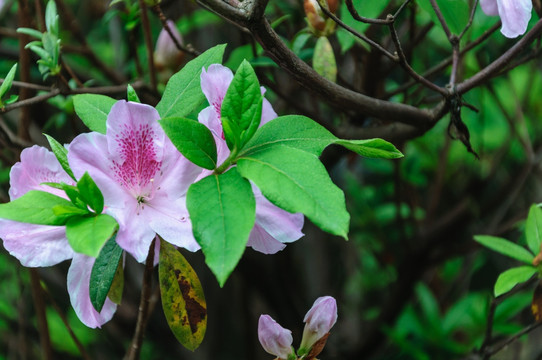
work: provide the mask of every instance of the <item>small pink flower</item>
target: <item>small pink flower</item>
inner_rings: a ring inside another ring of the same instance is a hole
[[[290,330],[284,328],[268,315],[261,315],[258,324],[258,337],[261,344],[265,351],[272,355],[276,356],[280,359],[287,359],[293,352],[292,346],[293,338]]]
[[[327,334],[337,321],[337,307],[336,300],[330,296],[324,296],[316,299],[313,305],[304,317],[305,326],[302,340],[300,348],[309,349],[319,340]]]
[[[87,326],[93,328],[99,327],[111,319],[116,309],[116,305],[107,298],[102,310],[99,314],[92,306],[89,295],[89,288],[90,276],[95,259],[81,254],[74,253],[67,240],[64,226],[53,226],[29,224],[0,219],[0,237],[3,241],[4,247],[26,267],[41,267],[52,266],[69,259],[73,259],[68,272],[68,290],[71,304],[80,320]],[[53,153],[39,145],[22,150],[21,161],[13,166],[10,173],[10,188],[9,192],[11,200],[18,198],[31,190],[37,190],[44,191],[67,198],[64,192],[41,184],[45,182],[64,182],[74,186],[73,181],[63,169]]]
[[[485,14],[492,16],[500,16],[502,23],[501,33],[508,38],[514,38],[525,33],[531,16],[532,8],[532,0],[480,0],[480,4]]]
[[[293,242],[303,236],[302,229],[304,221],[303,215],[299,213],[293,214],[281,209],[274,205],[262,195],[260,190],[256,186],[252,185],[256,201],[256,218],[255,225],[251,232],[247,245],[264,254],[273,254],[285,248],[285,243]],[[210,105],[199,113],[198,120],[209,128],[214,136],[217,147],[219,165],[224,162],[230,153],[225,140],[220,116],[222,103],[233,77],[232,70],[219,64],[212,64],[207,70],[203,69],[201,76],[201,87]],[[278,116],[267,99],[263,99],[261,126]],[[204,171],[201,176],[207,175],[211,172]],[[265,93],[263,86],[260,92]]]

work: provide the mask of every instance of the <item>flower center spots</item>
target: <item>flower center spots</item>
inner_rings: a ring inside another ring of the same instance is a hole
[[[154,132],[149,125],[141,125],[135,128],[127,126],[115,138],[119,145],[119,153],[122,162],[113,161],[112,169],[115,173],[116,179],[121,185],[129,190],[140,203],[144,202],[154,195],[155,189],[154,180],[155,176],[159,171],[162,163],[156,160],[156,151],[153,141],[155,137]]]

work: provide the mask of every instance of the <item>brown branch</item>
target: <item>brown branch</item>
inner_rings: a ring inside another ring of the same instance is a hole
[[[157,86],[157,82],[155,66],[154,65],[153,48],[150,25],[147,10],[147,6],[143,0],[139,0],[140,12],[141,18],[141,22],[143,29],[144,38],[146,49],[148,64],[148,68],[151,88],[156,92]]]
[[[45,360],[53,360],[53,354],[50,339],[47,321],[45,310],[45,305],[43,300],[42,287],[41,287],[39,274],[35,268],[29,268],[30,277],[32,290],[32,294],[34,302],[36,313],[37,319],[41,345],[43,356]]]

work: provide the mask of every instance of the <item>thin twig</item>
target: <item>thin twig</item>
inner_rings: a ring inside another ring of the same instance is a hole
[[[359,15],[359,14],[353,5],[352,0],[346,0],[345,2],[350,13],[354,19],[361,22],[370,24],[383,25],[387,25],[391,22],[390,21],[389,19],[377,19],[367,18]]]
[[[166,18],[161,8],[160,4],[158,4],[153,7],[153,9],[157,14],[161,22],[163,27],[167,32],[174,43],[178,50],[189,54],[195,57],[199,56],[201,53],[193,48],[190,44],[183,46],[179,41],[170,28]]]
[[[148,319],[148,315],[149,305],[152,287],[152,275],[154,264],[154,252],[156,237],[151,243],[146,261],[141,294],[138,316],[135,333],[130,346],[124,360],[137,360],[139,359],[141,347],[146,326]]]
[[[32,292],[37,319],[40,338],[41,347],[44,359],[47,360],[53,360],[53,354],[50,339],[47,321],[45,310],[45,305],[43,301],[42,288],[40,282],[40,278],[38,273],[35,268],[29,268]]]
[[[452,34],[448,26],[440,9],[440,8],[436,2],[436,0],[430,0],[430,2],[437,17],[448,39],[452,38]]]
[[[144,38],[146,48],[148,64],[148,68],[151,88],[156,91],[157,87],[157,83],[156,72],[154,64],[154,60],[153,49],[150,25],[147,10],[147,6],[143,0],[139,0],[140,11],[141,19],[141,24],[143,28]]]

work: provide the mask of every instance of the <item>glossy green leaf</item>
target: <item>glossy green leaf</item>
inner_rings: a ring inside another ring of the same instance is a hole
[[[85,203],[89,205],[91,209],[95,211],[97,214],[101,214],[103,210],[104,206],[104,199],[102,194],[100,190],[94,181],[86,171],[85,173],[80,179],[77,183],[77,187],[81,198]]]
[[[542,243],[542,210],[536,205],[532,205],[530,208],[525,227],[525,233],[528,246],[531,251],[536,255],[542,251],[541,247]]]
[[[64,170],[72,179],[76,180],[74,175],[69,165],[68,158],[67,159],[68,150],[52,137],[46,134],[44,134],[48,141],[52,151],[57,159]]]
[[[32,190],[22,196],[8,203],[0,204],[0,218],[27,223],[45,225],[64,225],[67,220],[65,217],[56,215],[53,209],[56,206],[72,207],[72,203],[65,199],[47,192]]]
[[[18,64],[14,64],[4,79],[4,80],[0,86],[0,99],[10,90],[16,73],[17,65]]]
[[[106,132],[106,123],[107,117],[112,107],[117,101],[114,99],[107,96],[95,94],[82,94],[73,96],[73,102],[75,111],[82,121],[90,130],[105,134]]]
[[[210,64],[221,63],[224,51],[226,45],[216,45],[188,63],[177,73],[171,77],[167,84],[161,100],[155,107],[162,118],[171,117],[185,117],[195,110],[204,101],[205,97],[201,90],[200,81],[200,77],[203,67],[207,68]]]
[[[260,151],[244,155],[237,162],[240,174],[255,183],[266,198],[279,207],[293,213],[303,213],[313,222],[322,229],[333,234],[347,238],[350,217],[346,209],[344,193],[332,182],[324,166],[315,155],[295,148],[279,145],[265,148]]]
[[[159,267],[159,279],[162,303],[162,307],[167,321],[173,333],[180,343],[193,352],[201,343],[205,335],[207,324],[207,308],[202,286],[196,273],[189,263],[176,248],[167,242],[161,240],[160,246]]]
[[[261,120],[262,106],[263,97],[261,91],[258,79],[251,65],[245,59],[238,68],[224,98],[221,109],[221,119],[227,119],[236,126],[232,128],[234,132],[240,131],[236,134],[230,134],[225,128],[224,135],[229,140],[229,144],[233,142],[233,137],[239,137],[245,144],[258,127]],[[252,134],[244,135],[249,128],[252,130]],[[236,144],[240,147],[243,144]]]
[[[114,233],[118,228],[118,224],[114,218],[106,214],[101,214],[94,216],[76,217],[70,218],[66,224],[66,236],[70,245],[74,251],[88,256],[97,257],[106,241],[112,237]]]
[[[127,100],[131,102],[141,103],[141,102],[135,90],[132,86],[133,85],[128,84],[127,87]]]
[[[159,121],[166,134],[175,146],[188,160],[201,167],[212,170],[216,167],[217,155],[216,143],[210,130],[203,124],[196,121],[184,118],[166,118]]]
[[[473,238],[481,244],[495,251],[525,263],[531,265],[534,257],[529,251],[520,246],[505,239],[497,237],[484,235],[478,235]]]
[[[194,236],[201,247],[207,264],[217,278],[220,285],[223,286],[228,277],[234,269],[241,257],[245,249],[249,235],[254,225],[255,219],[255,200],[250,183],[239,175],[237,168],[232,168],[225,173],[219,175],[213,174],[191,185],[187,194],[187,207],[191,218]]]
[[[91,302],[95,310],[99,312],[101,311],[108,295],[119,266],[123,251],[116,242],[116,237],[114,234],[104,245],[94,263],[91,273],[89,285],[89,293]]]
[[[369,158],[394,159],[403,157],[405,156],[392,144],[382,139],[374,138],[375,139],[353,140],[346,140],[338,139],[334,144],[340,145],[356,153],[361,156]]]
[[[337,67],[333,50],[332,46],[327,37],[323,36],[318,38],[314,49],[313,60],[313,67],[316,72],[325,78],[333,82],[337,81],[336,80],[337,74]]]
[[[499,275],[494,287],[494,294],[496,297],[506,293],[516,286],[517,284],[522,283],[530,279],[533,275],[537,273],[536,267],[531,266],[522,266],[509,269]]]

